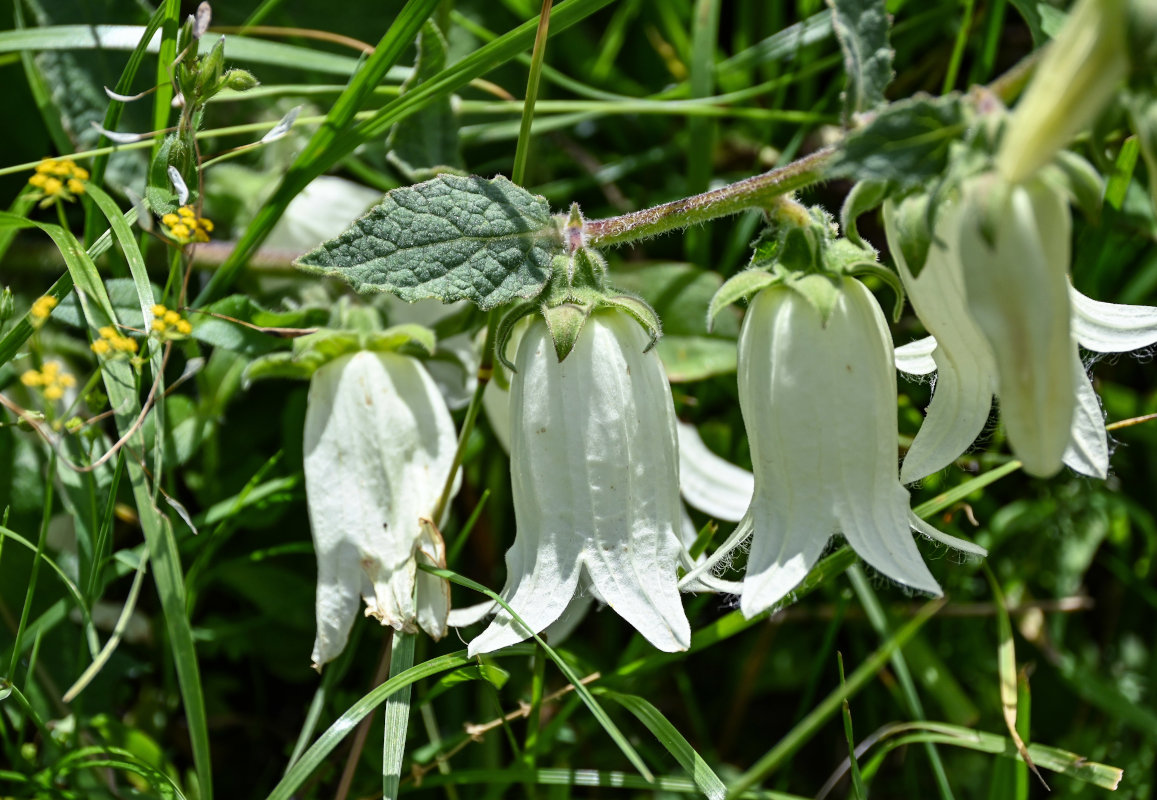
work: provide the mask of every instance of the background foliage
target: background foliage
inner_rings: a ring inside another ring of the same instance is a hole
[[[300,380],[240,381],[245,364],[287,341],[191,313],[195,337],[175,345],[164,374],[170,391],[142,428],[150,474],[160,476],[162,520],[142,507],[130,458],[81,474],[64,465],[105,451],[118,436],[107,419],[64,439],[58,457],[7,409],[0,418],[0,795],[22,797],[209,796],[208,774],[221,797],[266,797],[302,750],[374,685],[388,631],[360,621],[346,653],[320,677],[309,670],[315,567],[304,502],[301,443],[306,387]],[[797,604],[748,625],[718,596],[687,597],[694,650],[675,656],[656,653],[613,613],[592,613],[557,650],[578,676],[596,675],[594,696],[670,793],[695,792],[685,770],[693,752],[727,784],[814,797],[849,755],[838,699],[846,693],[856,743],[875,744],[858,760],[874,796],[1023,798],[1043,792],[1020,762],[965,746],[922,746],[920,733],[876,763],[892,724],[925,718],[996,735],[995,750],[1013,754],[1002,714],[998,657],[1002,616],[982,564],[939,557],[923,545],[949,602],[914,631],[922,601],[853,567],[846,549],[835,552]],[[197,247],[189,306],[222,299],[215,311],[268,328],[320,325],[346,289],[293,271],[289,260],[310,246],[310,218],[289,212],[272,236],[273,214],[319,173],[335,173],[381,192],[412,182],[414,170],[443,163],[482,176],[511,172],[538,4],[523,0],[353,4],[336,13],[333,4],[267,0],[216,6],[213,26],[226,34],[226,62],[254,71],[262,86],[247,93],[222,92],[206,108],[200,145],[204,160],[259,138],[295,105],[303,108],[288,136],[212,165],[204,173],[204,214],[217,224],[212,243]],[[841,120],[842,57],[820,0],[566,1],[555,12],[572,26],[549,40],[523,184],[561,210],[576,200],[591,219],[678,198],[782,164],[825,143]],[[1104,483],[1069,474],[1039,482],[1010,469],[996,422],[978,449],[913,492],[917,503],[965,487],[938,505],[938,524],[988,547],[987,565],[1012,609],[1022,738],[1125,769],[1119,795],[1152,795],[1157,728],[1152,698],[1157,530],[1151,496],[1157,473],[1157,428],[1145,424],[1114,430],[1113,474]],[[438,644],[419,638],[414,663],[455,666],[414,683],[401,790],[429,795],[654,796],[631,763],[533,644],[456,667],[454,634]],[[0,17],[18,24],[0,33],[0,100],[6,112],[0,201],[16,215],[53,223],[20,194],[36,160],[98,146],[94,120],[119,130],[147,131],[170,114],[165,90],[129,105],[110,126],[103,87],[118,85],[141,29],[117,49],[86,46],[94,26],[162,24],[165,50],[191,6],[112,0],[6,1]],[[608,252],[615,283],[647,297],[666,324],[662,349],[681,419],[695,423],[713,451],[750,468],[736,396],[734,350],[738,316],[721,318],[709,336],[703,322],[710,293],[745,264],[760,216],[753,212]],[[889,100],[987,83],[1026,54],[1059,13],[1048,4],[995,0],[891,1],[896,74]],[[1094,299],[1157,304],[1157,230],[1137,149],[1112,128],[1077,146],[1112,180],[1099,226],[1077,224],[1073,281]],[[506,457],[483,418],[467,444],[465,479],[445,529],[455,571],[497,589],[513,530]],[[419,95],[414,116],[393,131],[403,71],[387,68],[382,82],[344,90],[363,42],[397,48],[397,66],[413,64],[412,35],[397,39],[404,15],[424,5],[445,27],[454,103]],[[376,796],[383,787],[381,715],[275,796]],[[0,390],[35,409],[18,378],[33,357],[59,357],[84,381],[96,366],[79,326],[83,309],[67,301],[30,343],[0,353]],[[0,276],[21,314],[66,271],[54,242],[6,217],[0,225]],[[1096,364],[1095,377],[1110,422],[1157,412],[1149,359],[1125,357]],[[130,235],[95,260],[116,309],[136,305],[134,258],[164,287],[169,256],[158,240]],[[127,209],[126,188],[142,195],[148,149],[126,149],[110,158],[103,185]],[[61,697],[92,662],[126,603],[136,603],[121,641],[86,688],[68,704]],[[67,208],[68,227],[89,246],[109,224],[92,202]],[[930,387],[901,382],[901,435],[915,433]],[[803,200],[837,210],[850,184],[835,180],[802,193]],[[1044,773],[1056,797],[1102,792],[1077,778]],[[910,639],[857,684],[852,675],[904,629]],[[533,702],[542,706],[541,726],[517,716],[468,737],[464,725],[484,725]],[[144,550],[142,534],[172,557],[134,584]],[[477,328],[481,318],[463,310],[435,325],[441,337]],[[126,94],[154,84],[157,58],[146,54]],[[411,320],[415,311],[381,297],[368,299],[394,323]],[[314,132],[325,115],[350,122],[323,148]],[[459,127],[455,137],[412,141],[418,124]],[[883,232],[871,214],[859,222],[862,236],[882,248]],[[268,35],[232,36],[245,23],[296,29]],[[898,344],[923,334],[910,315],[894,327]],[[531,19],[508,47],[482,46]],[[455,586],[455,605],[478,602],[478,593]],[[859,788],[843,779],[833,791],[854,797]],[[840,653],[850,683],[841,692]]]

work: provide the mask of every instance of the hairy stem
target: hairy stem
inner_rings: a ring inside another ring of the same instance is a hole
[[[826,147],[798,160],[762,174],[697,195],[624,215],[585,222],[584,232],[589,246],[600,247],[617,245],[755,208],[766,208],[774,198],[810,185],[822,179],[824,168],[837,152],[835,147]]]

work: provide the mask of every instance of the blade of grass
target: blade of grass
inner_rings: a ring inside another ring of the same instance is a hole
[[[387,800],[397,800],[405,749],[410,710],[411,686],[407,684],[385,699],[382,778],[383,784],[383,797]],[[397,631],[393,635],[393,643],[389,674],[392,680],[413,666],[416,635]]]
[[[56,450],[51,450],[47,468],[42,509],[41,519],[33,562],[27,578],[24,601],[19,622],[14,635],[13,647],[9,662],[7,673],[8,679],[15,684],[17,667],[22,649],[22,641],[30,616],[41,562],[46,544],[49,521],[52,515],[53,495],[54,482],[51,477],[56,472]]]
[[[558,655],[536,632],[533,637],[547,655],[559,668],[592,714],[623,753],[643,777],[649,781],[654,777],[636,751],[567,662]],[[516,621],[528,628],[501,596],[478,583],[449,570],[436,568],[426,564],[419,564],[420,569],[485,595],[505,609]]]
[[[876,633],[886,642],[892,634],[889,623],[877,596],[860,565],[856,563],[848,571],[848,575],[865,614]],[[926,718],[923,706],[902,650],[898,647],[890,656],[890,661],[903,695],[908,714],[915,719],[922,721]],[[941,797],[950,800],[954,797],[941,759],[934,745],[929,744],[925,747]]]
[[[536,32],[517,142],[511,180],[516,184],[523,185],[529,152],[531,130],[545,55],[546,43],[548,39],[552,0],[542,0]]]
[[[114,92],[120,95],[131,94],[132,86],[147,50],[149,42],[162,25],[172,14],[172,3],[165,3],[157,8],[144,28],[137,44],[132,51],[123,71],[114,88]],[[125,101],[111,98],[102,125],[103,129],[109,131],[116,130],[125,107]],[[90,187],[102,184],[110,155],[102,154],[93,159],[90,170]],[[92,212],[92,203],[86,199],[85,204],[86,215],[83,241],[88,242],[93,241],[98,233],[99,218]],[[102,133],[97,142],[98,147],[108,144],[109,140]]]
[[[357,725],[364,718],[396,692],[424,678],[471,663],[464,650],[434,658],[412,667],[389,679],[369,692],[343,713],[293,765],[269,794],[266,800],[292,800],[310,775]]]
[[[696,0],[692,22],[692,29],[689,78],[690,94],[693,99],[711,96],[715,88],[715,58],[720,9],[719,0]],[[714,166],[712,157],[717,127],[710,119],[695,117],[687,121],[687,172],[686,195],[697,194],[707,190]],[[688,231],[685,237],[685,250],[688,261],[702,265],[707,263],[711,240],[711,229],[705,225]]]
[[[856,756],[855,740],[853,730],[849,701],[845,698],[842,703],[842,713],[846,743],[848,748],[853,796],[856,800],[866,800],[867,795]],[[837,658],[840,684],[841,688],[846,685],[842,653],[837,652]]]
[[[142,466],[136,457],[128,457],[126,463],[139,520],[149,552],[171,646],[189,730],[198,782],[203,800],[212,800],[212,773],[205,706],[191,625],[187,615],[179,551],[171,524],[154,503],[152,489]],[[0,212],[0,224],[10,224],[39,229],[54,240],[76,286],[85,292],[89,300],[81,305],[88,324],[93,329],[116,324],[115,311],[93,262],[72,234],[60,226],[21,219]],[[130,431],[140,413],[140,403],[133,371],[129,362],[109,360],[102,365],[103,384],[121,437]],[[126,442],[130,452],[141,453],[144,448],[144,436],[139,426]]]
[[[614,701],[630,712],[647,727],[665,749],[669,752],[691,777],[700,791],[710,800],[722,800],[726,793],[726,786],[695,749],[678,730],[655,706],[645,699],[636,695],[624,694],[600,687],[592,691],[597,695]]]
[[[62,702],[69,703],[96,677],[115,651],[134,611],[147,566],[147,557],[142,554],[139,565],[120,615],[107,642],[91,663],[62,697]]]
[[[1036,767],[1017,728],[1018,704],[1018,686],[1015,649],[1011,622],[1003,592],[994,574],[988,564],[984,563],[982,567],[993,594],[996,610],[996,617],[999,640],[998,651],[999,694],[1006,727],[1020,757],[1041,782],[1047,792],[1051,790]]]
[[[804,718],[751,767],[729,785],[727,798],[736,798],[774,772],[793,754],[816,734],[822,725],[839,711],[842,701],[853,695],[871,680],[890,658],[892,654],[928,622],[945,603],[942,599],[929,602],[907,623],[881,644],[852,674],[846,684],[831,692]]]
[[[975,0],[964,0],[964,11],[959,23],[959,27],[947,68],[942,88],[942,93],[946,94],[952,91],[955,87],[960,66],[971,29]]]
[[[882,742],[881,749],[864,768],[865,777],[877,770],[888,752],[909,744],[925,742],[961,747],[978,752],[982,752],[1017,760],[1021,757],[1013,741],[1009,737],[936,722],[903,723],[888,727],[877,735],[877,741]],[[1091,761],[1084,757],[1058,748],[1033,744],[1028,746],[1028,753],[1038,766],[1068,777],[1106,789],[1116,790],[1123,776],[1123,769]]]

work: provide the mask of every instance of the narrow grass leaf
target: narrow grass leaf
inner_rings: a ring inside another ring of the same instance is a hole
[[[387,800],[395,800],[398,793],[405,750],[410,711],[411,686],[407,683],[385,700],[382,778],[383,784],[383,797]],[[410,634],[397,630],[393,635],[389,677],[396,678],[413,666],[416,634]]]
[[[533,637],[568,680],[591,713],[643,778],[649,782],[654,778],[652,774],[636,751],[571,667],[536,633]],[[482,585],[449,570],[435,568],[425,564],[419,564],[420,569],[485,595],[498,604],[509,613],[516,622],[527,627],[501,596]]]
[[[842,712],[846,744],[848,748],[853,795],[856,800],[866,800],[867,795],[856,756],[856,749],[849,701],[845,698],[842,704]],[[845,677],[842,653],[837,652],[837,657],[840,683],[841,687],[845,685]]]
[[[649,701],[639,696],[621,693],[599,687],[593,690],[594,694],[614,701],[629,711],[647,727],[660,743],[676,760],[691,777],[701,792],[710,800],[723,800],[726,794],[726,787],[719,777],[673,724]]]

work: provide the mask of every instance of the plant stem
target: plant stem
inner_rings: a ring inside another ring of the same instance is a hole
[[[549,23],[552,0],[543,0],[541,7],[524,102],[512,174],[512,181],[520,186],[524,183],[529,151],[529,145],[535,105],[537,98],[549,29]]]
[[[766,208],[773,198],[803,188],[820,180],[824,169],[837,151],[835,147],[826,147],[787,165],[698,195],[615,217],[584,222],[584,232],[588,245],[594,247],[612,246],[652,236],[754,208]]]

